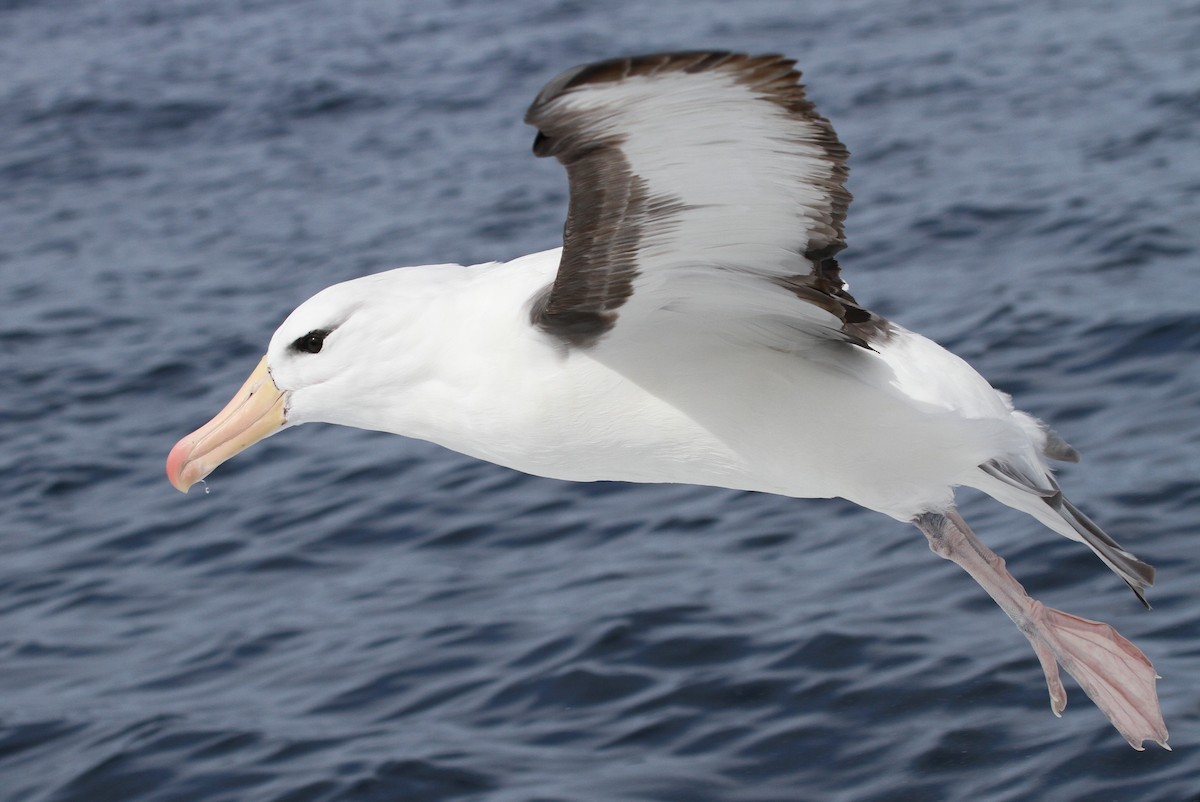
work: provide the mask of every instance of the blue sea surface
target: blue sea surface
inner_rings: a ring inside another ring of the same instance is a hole
[[[1192,0],[735,2],[382,2],[357,0],[0,0],[0,799],[4,802],[592,802],[1198,801],[1200,791],[1200,4]],[[1174,752],[1132,750],[1071,681],[1066,716],[1054,719],[1036,659],[1022,636],[965,573],[931,554],[918,530],[846,504],[687,486],[561,483],[517,474],[415,440],[312,425],[272,438],[217,470],[205,491],[179,496],[162,474],[167,450],[226,403],[289,310],[329,283],[404,264],[501,260],[558,245],[567,200],[560,165],[533,158],[522,112],[541,86],[565,67],[618,54],[713,46],[797,57],[814,100],[852,151],[845,276],[863,304],[952,348],[1084,453],[1059,475],[1069,497],[1160,572],[1149,613],[1088,550],[989,500],[963,493],[962,512],[1032,593],[1055,607],[1112,623],[1153,659]]]

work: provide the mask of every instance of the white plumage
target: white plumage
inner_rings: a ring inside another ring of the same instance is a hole
[[[571,200],[563,247],[500,264],[408,267],[332,286],[297,308],[277,331],[259,368],[223,413],[178,444],[167,460],[171,481],[184,490],[231,455],[286,426],[321,420],[415,437],[525,472],[563,479],[695,483],[805,497],[841,497],[921,528],[935,551],[967,569],[1026,633],[1043,664],[1056,714],[1066,703],[1055,662],[1067,667],[1135,748],[1146,738],[1167,745],[1149,660],[1110,628],[1043,607],[1028,596],[953,510],[955,487],[973,486],[1093,549],[1142,598],[1154,574],[1063,498],[1044,458],[1074,459],[1074,451],[955,355],[860,306],[842,282],[836,255],[844,245],[846,151],[827,122],[812,110],[789,60],[722,53],[684,53],[613,60],[569,70],[546,86],[526,115],[539,130],[534,153],[558,158],[569,170]]]

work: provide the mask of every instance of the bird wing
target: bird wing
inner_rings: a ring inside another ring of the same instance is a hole
[[[659,325],[671,314],[710,326],[721,323],[776,348],[803,347],[804,341],[837,339],[866,347],[888,336],[888,322],[860,306],[845,288],[835,256],[844,246],[843,222],[851,197],[844,186],[847,152],[832,128],[807,99],[793,61],[776,55],[752,56],[723,52],[686,52],[615,59],[569,69],[546,85],[528,110],[525,121],[538,128],[533,153],[557,158],[568,170],[570,197],[561,262],[554,282],[535,299],[530,313],[534,325],[574,346],[588,347],[618,328],[637,329],[636,322]]]

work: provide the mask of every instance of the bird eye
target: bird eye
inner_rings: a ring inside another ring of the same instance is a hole
[[[325,338],[330,334],[330,330],[314,330],[300,337],[291,344],[291,349],[298,352],[314,354],[319,353],[322,349]]]

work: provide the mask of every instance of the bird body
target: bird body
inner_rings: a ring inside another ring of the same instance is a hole
[[[280,328],[271,348],[282,352],[295,338],[329,320],[348,320],[327,338],[325,348],[353,355],[337,376],[321,381],[316,399],[297,397],[288,416],[292,425],[316,420],[414,437],[530,474],[574,481],[608,480],[700,484],[807,498],[841,497],[906,522],[921,512],[950,508],[954,486],[990,484],[977,466],[993,458],[1037,469],[1047,433],[1033,418],[1017,410],[964,361],[927,339],[893,324],[890,336],[873,350],[837,340],[819,340],[792,351],[766,349],[716,328],[698,333],[691,324],[673,326],[669,317],[634,348],[618,337],[585,349],[571,348],[529,323],[529,309],[559,268],[561,248],[502,263],[402,268],[332,286],[299,308]],[[276,378],[288,381],[286,368]]]
[[[408,267],[333,285],[298,307],[277,330],[260,365],[222,413],[174,446],[166,465],[171,482],[182,491],[255,441],[298,423],[328,422],[419,438],[520,471],[559,479],[691,483],[809,498],[840,497],[919,527],[935,552],[966,569],[1026,634],[1041,662],[1056,714],[1066,702],[1056,665],[1066,666],[1132,745],[1166,739],[1149,660],[1111,628],[1044,607],[1029,596],[954,510],[954,488],[973,486],[1089,547],[1143,599],[1154,570],[1121,547],[1063,496],[1045,460],[1078,458],[1074,450],[949,351],[860,305],[842,280],[837,255],[844,246],[846,150],[806,97],[792,62],[778,57],[694,51],[619,59],[569,69],[542,89],[525,117],[538,130],[533,153],[557,158],[567,169],[571,193],[562,247],[502,263]]]

